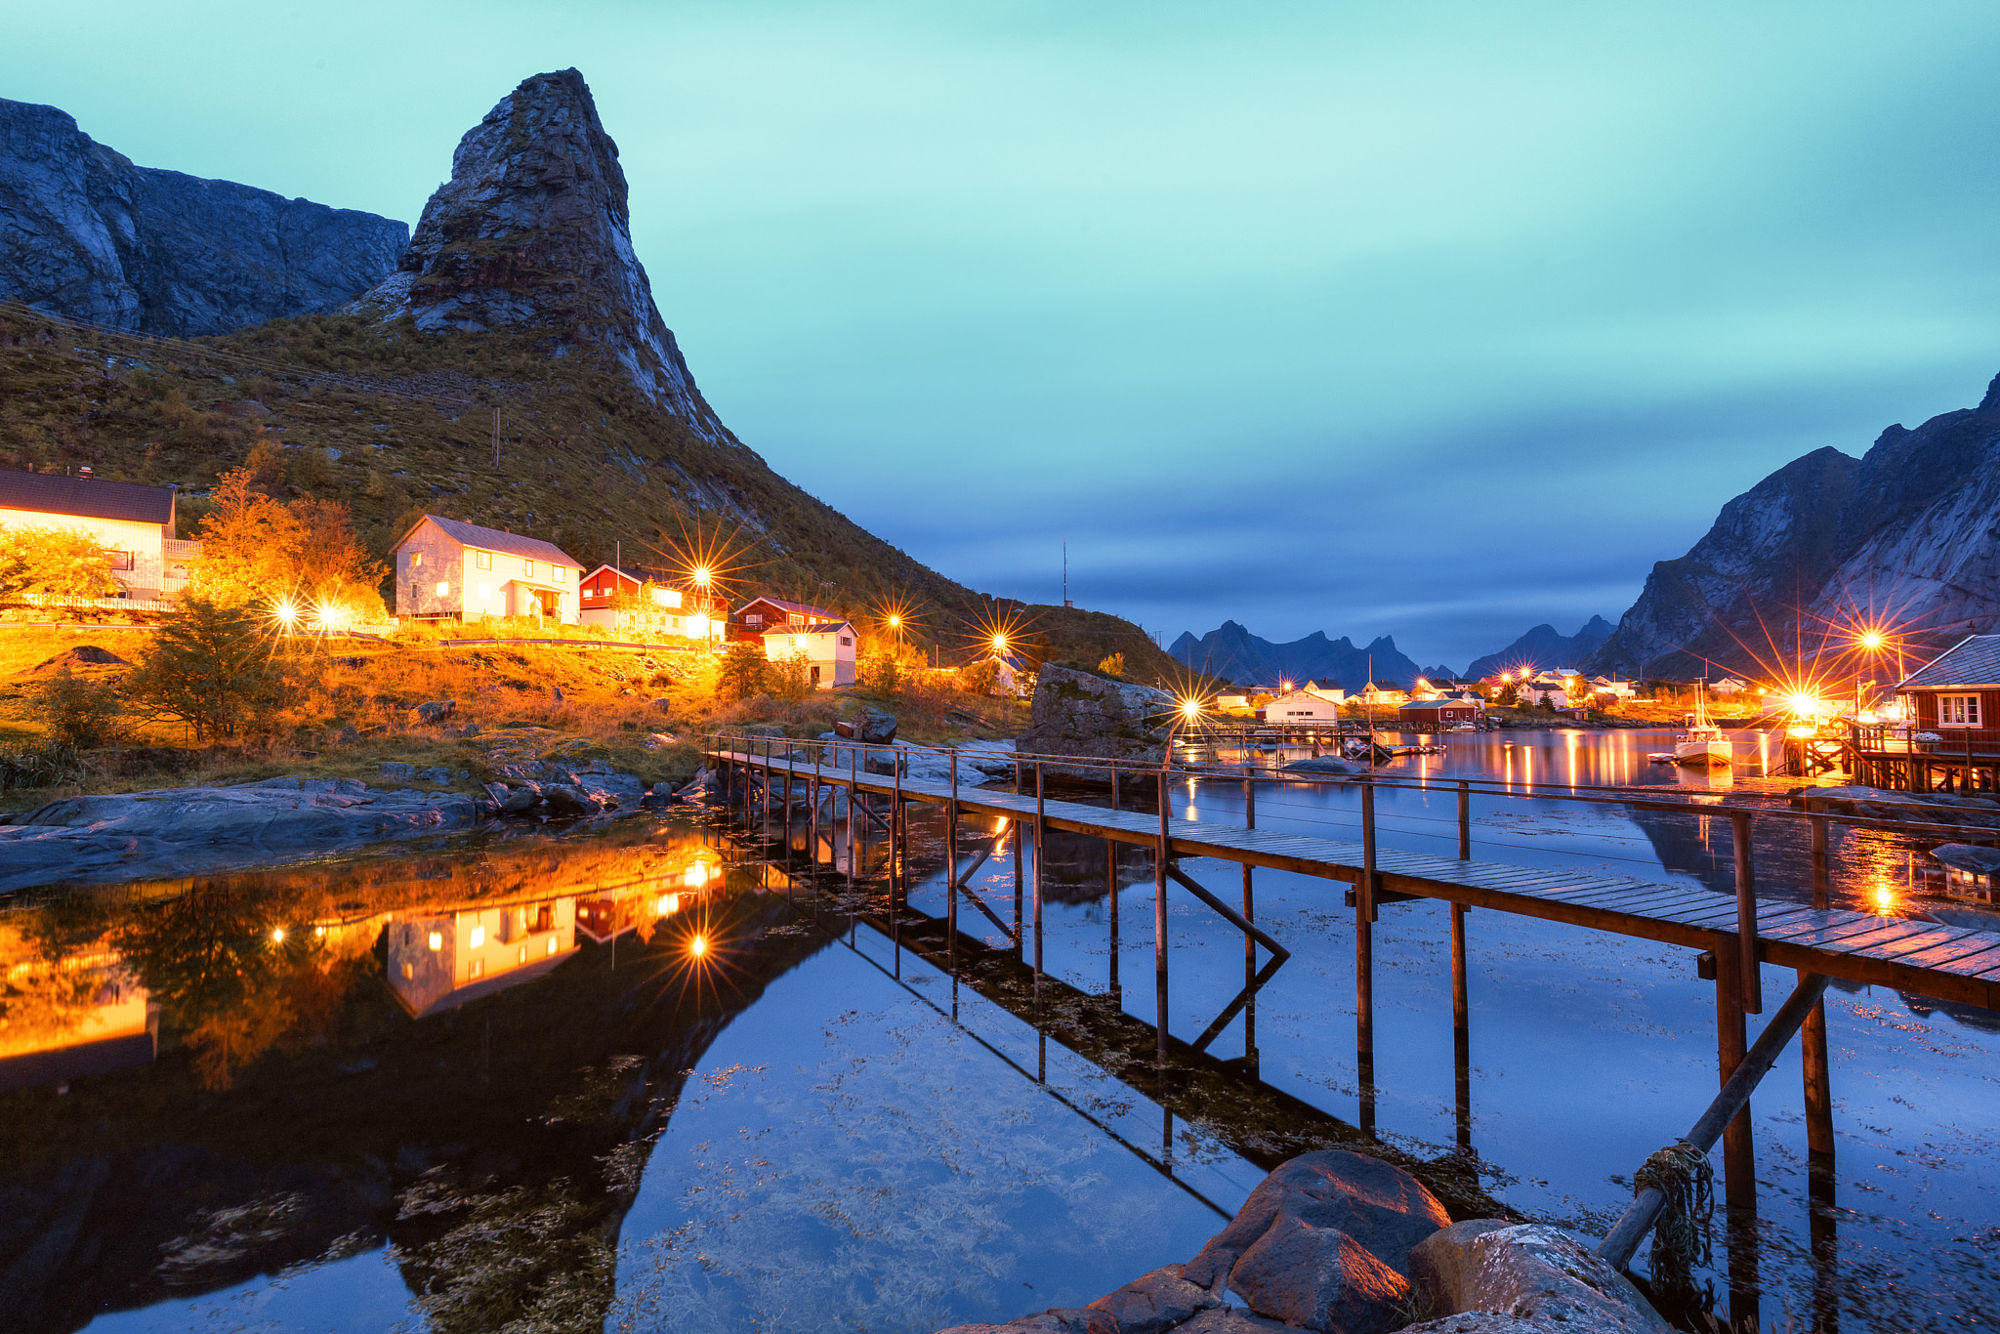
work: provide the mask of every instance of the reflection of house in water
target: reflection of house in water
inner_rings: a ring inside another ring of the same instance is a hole
[[[65,958],[58,966],[38,961],[17,964],[5,971],[5,982],[15,993],[41,993],[48,1001],[48,1017],[40,1023],[0,1022],[0,1092],[67,1083],[72,1080],[147,1064],[155,1060],[158,1014],[147,990],[130,977],[116,954],[104,951]]]
[[[454,1007],[546,973],[576,949],[576,897],[570,896],[523,904],[469,908],[393,921],[387,929],[387,969],[389,985],[397,998],[415,1018]]]

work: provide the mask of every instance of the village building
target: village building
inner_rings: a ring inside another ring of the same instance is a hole
[[[848,621],[834,620],[829,622],[795,624],[789,623],[766,630],[762,636],[766,659],[775,663],[803,654],[808,661],[811,685],[817,689],[852,686],[856,678],[856,632]]]
[[[843,620],[836,612],[814,605],[761,596],[744,603],[730,624],[730,639],[755,639],[776,628],[827,624]]]
[[[78,533],[94,539],[109,554],[112,574],[126,598],[155,600],[177,594],[187,586],[189,564],[201,548],[198,542],[176,539],[176,490],[170,487],[98,479],[87,468],[79,475],[0,471],[0,527],[44,529]]]
[[[492,617],[533,617],[571,624],[578,624],[582,565],[551,543],[467,522],[425,514],[395,546],[396,595],[394,608],[398,618],[475,620]]]
[[[1215,705],[1218,710],[1229,712],[1245,712],[1251,709],[1251,694],[1245,691],[1237,690],[1221,692],[1216,696]]]
[[[391,923],[385,933],[388,976],[391,991],[412,1017],[422,1018],[542,975],[577,950],[574,895],[539,902],[422,914]]]
[[[1896,692],[1907,700],[1912,734],[1935,733],[1941,750],[1962,750],[1969,745],[1975,753],[2000,749],[2000,634],[1971,635],[1911,673],[1897,685]]]
[[[1627,701],[1637,698],[1638,691],[1635,682],[1611,676],[1600,675],[1592,678],[1589,683],[1592,694]]]
[[[1462,724],[1477,724],[1483,715],[1483,707],[1464,698],[1440,696],[1436,698],[1410,701],[1398,707],[1398,725],[1407,730],[1420,731],[1435,731]]]
[[[1410,702],[1411,697],[1409,692],[1393,685],[1383,685],[1370,681],[1357,696],[1360,703],[1373,707],[1399,707],[1403,704]]]
[[[156,1058],[159,1007],[114,950],[99,947],[65,957],[60,965],[52,963],[13,932],[0,937],[0,975],[13,987],[31,993],[47,983],[59,965],[63,973],[62,1023],[0,1025],[0,1092],[66,1084],[74,1080],[148,1064]]]
[[[729,603],[711,592],[679,588],[640,572],[621,570],[606,563],[583,576],[579,585],[580,623],[612,630],[682,637],[707,643],[722,636],[727,623]]]
[[[1735,696],[1743,694],[1752,688],[1750,682],[1731,676],[1707,683],[1706,688],[1709,694],[1716,696]]]
[[[1307,687],[1276,696],[1264,705],[1261,711],[1261,720],[1267,724],[1276,726],[1338,723],[1342,701],[1311,687],[1310,682]]]

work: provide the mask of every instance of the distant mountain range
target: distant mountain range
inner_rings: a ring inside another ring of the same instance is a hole
[[[1913,650],[1942,645],[2000,622],[2000,377],[1995,378],[1978,407],[1941,414],[1912,430],[1892,424],[1861,459],[1824,447],[1784,466],[1726,504],[1712,528],[1684,556],[1656,564],[1638,599],[1585,667],[1635,675],[1692,676],[1715,670],[1777,672],[1800,649],[1842,651],[1860,624],[1883,623]]]
[[[1537,625],[1500,650],[1475,659],[1465,673],[1467,678],[1476,680],[1502,671],[1527,666],[1543,669],[1576,666],[1594,654],[1613,634],[1615,627],[1603,618],[1594,614],[1575,635],[1564,636],[1548,623]]]
[[[1430,675],[1397,648],[1392,637],[1382,636],[1364,646],[1357,646],[1348,638],[1331,639],[1321,631],[1287,643],[1272,643],[1232,620],[1199,638],[1186,631],[1167,650],[1175,659],[1191,669],[1245,685],[1276,685],[1284,680],[1335,683],[1350,691],[1362,689],[1370,679],[1407,685],[1420,675]]]

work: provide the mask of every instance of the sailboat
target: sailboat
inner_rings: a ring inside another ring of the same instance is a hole
[[[1732,745],[1709,718],[1705,704],[1705,683],[1697,683],[1696,709],[1689,717],[1686,729],[1676,736],[1673,752],[1674,763],[1698,767],[1730,766],[1732,762]]]

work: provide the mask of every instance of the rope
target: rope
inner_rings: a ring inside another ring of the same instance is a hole
[[[1658,1190],[1665,1199],[1655,1225],[1655,1237],[1651,1252],[1651,1266],[1655,1279],[1668,1286],[1691,1289],[1693,1269],[1711,1264],[1710,1226],[1714,1208],[1712,1188],[1713,1171],[1707,1154],[1684,1138],[1653,1153],[1634,1175],[1635,1195],[1649,1187]]]

